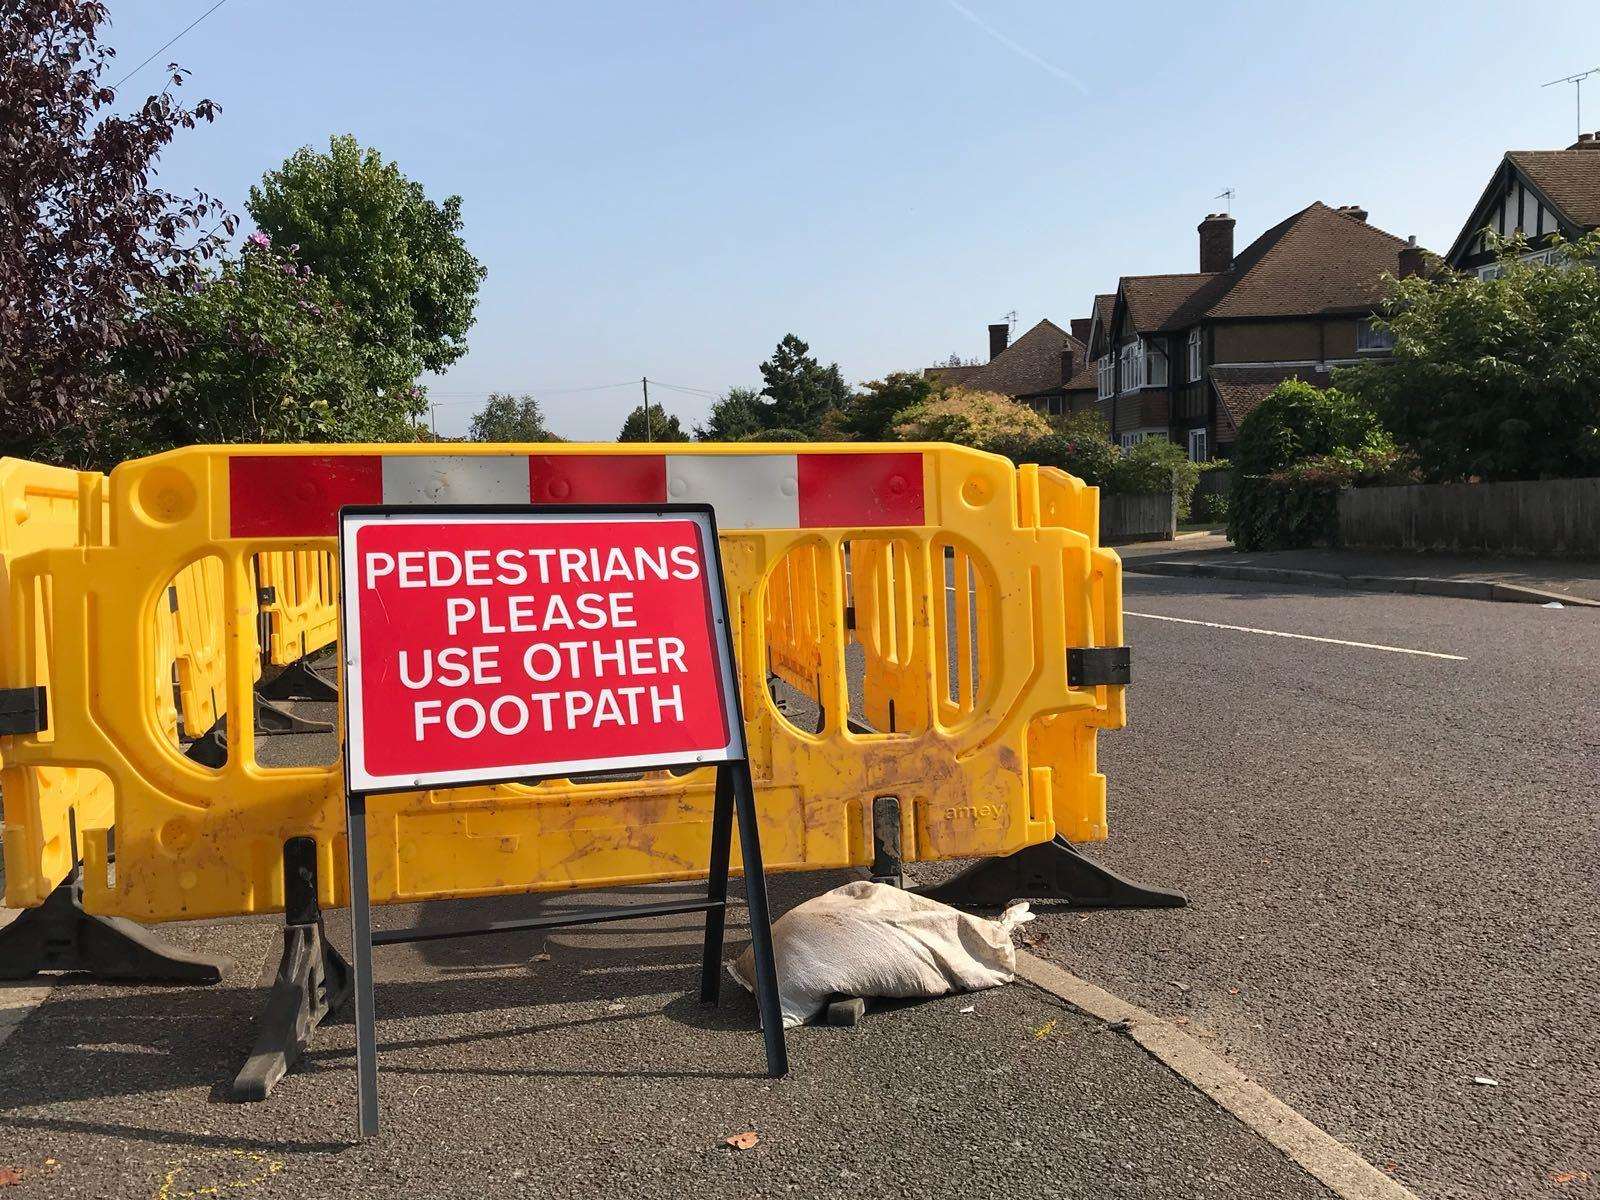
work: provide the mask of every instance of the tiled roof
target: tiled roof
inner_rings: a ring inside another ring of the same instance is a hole
[[[1203,318],[1284,317],[1367,311],[1377,306],[1383,295],[1382,275],[1398,273],[1399,253],[1407,243],[1350,214],[1316,202],[1264,232],[1237,255],[1227,271],[1213,274],[1199,273],[1124,277],[1120,286],[1138,332],[1178,331]]]
[[[1061,353],[1069,348],[1074,352],[1074,371],[1087,354],[1084,344],[1047,319],[1041,321],[987,364],[971,367],[947,368],[931,368],[925,373],[942,381],[976,389],[995,392],[1014,397],[1022,397],[1060,390],[1062,386]]]
[[[970,380],[985,367],[980,364],[973,365],[932,367],[924,369],[924,376],[942,383],[970,386]]]
[[[1573,223],[1588,227],[1600,226],[1600,149],[1556,151],[1508,151],[1507,156],[1548,199]]]
[[[1316,202],[1262,234],[1238,256],[1225,274],[1220,296],[1208,305],[1205,315],[1212,318],[1309,315],[1370,310],[1383,299],[1382,275],[1397,273],[1399,252],[1407,243],[1353,215]]]
[[[1328,387],[1331,381],[1331,374],[1302,367],[1278,367],[1262,368],[1215,365],[1210,368],[1209,377],[1218,397],[1218,441],[1231,440],[1244,418],[1269,395],[1276,385],[1287,379],[1300,378],[1319,387]]]
[[[1135,276],[1123,277],[1121,287],[1136,330],[1142,333],[1159,331],[1171,327],[1174,315],[1193,308],[1192,301],[1220,277],[1207,273]]]

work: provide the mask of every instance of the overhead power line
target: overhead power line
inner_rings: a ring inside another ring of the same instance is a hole
[[[186,27],[142,61],[113,85],[113,90],[119,89],[125,83],[226,3],[228,0],[217,0]]]

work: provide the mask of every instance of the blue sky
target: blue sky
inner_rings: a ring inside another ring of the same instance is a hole
[[[792,330],[853,381],[986,350],[986,324],[1017,311],[1019,332],[1047,315],[1063,325],[1124,274],[1195,270],[1196,224],[1232,186],[1240,245],[1310,201],[1363,204],[1379,227],[1446,249],[1505,148],[1563,148],[1575,135],[1572,88],[1539,84],[1600,63],[1592,0],[1550,0],[1536,9],[1493,3],[1246,3],[1086,5],[1025,0],[860,0],[832,3],[554,3],[493,0],[230,0],[125,86],[124,98],[159,85],[161,63],[174,59],[194,72],[186,95],[220,102],[219,122],[179,138],[163,159],[162,183],[178,191],[200,186],[241,212],[249,185],[296,148],[347,132],[384,152],[436,197],[462,195],[468,244],[488,268],[468,355],[433,385],[441,432],[460,433],[488,390],[534,391],[559,433],[611,440],[638,389],[573,391],[649,377],[707,392],[760,383],[757,364]],[[211,0],[112,0],[112,43],[125,72],[199,15]],[[705,411],[701,396],[653,387],[651,396],[689,423]],[[1588,87],[1585,127],[1600,130],[1600,75]]]

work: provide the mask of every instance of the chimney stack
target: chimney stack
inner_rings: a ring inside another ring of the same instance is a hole
[[[1075,360],[1075,351],[1070,347],[1064,347],[1061,352],[1061,381],[1064,385],[1071,379],[1074,372]]]
[[[1008,323],[1002,322],[988,325],[989,339],[989,357],[991,362],[1008,348],[1010,327]]]
[[[1571,146],[1567,148],[1570,150],[1600,150],[1600,131],[1592,133],[1583,133],[1579,135],[1577,141]]]
[[[1070,323],[1070,331],[1072,336],[1079,341],[1087,345],[1090,337],[1092,326],[1092,318],[1086,317],[1072,319]]]
[[[1198,227],[1199,237],[1199,271],[1203,273],[1217,273],[1227,270],[1233,261],[1235,220],[1227,213],[1219,214],[1208,214]]]
[[[1367,210],[1358,205],[1353,204],[1340,206],[1337,211],[1341,213],[1352,217],[1357,220],[1365,222],[1368,218],[1369,214]]]
[[[1415,235],[1411,235],[1406,245],[1399,250],[1397,276],[1401,278],[1427,274],[1428,252],[1418,245]]]

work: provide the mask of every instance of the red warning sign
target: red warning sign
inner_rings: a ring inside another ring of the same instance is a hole
[[[706,506],[670,506],[642,511],[547,509],[346,508],[341,513],[341,597],[348,788],[368,792],[727,760],[743,755],[734,669],[725,652],[725,612],[714,524]]]

